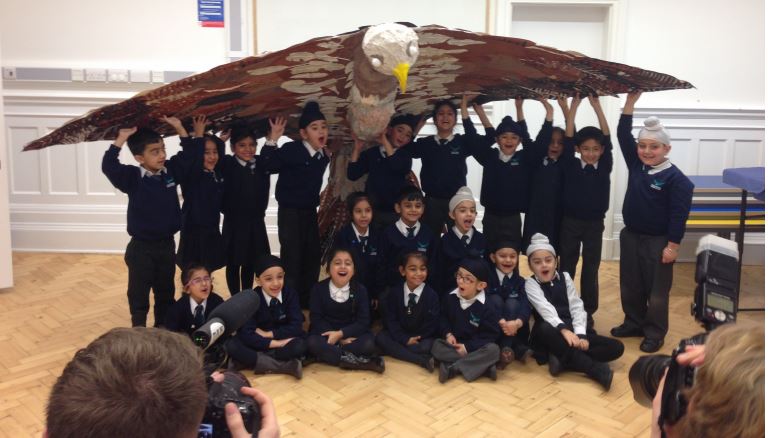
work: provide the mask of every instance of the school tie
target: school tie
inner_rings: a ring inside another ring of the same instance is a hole
[[[448,142],[448,140],[446,139],[440,139],[439,142],[440,145],[443,146],[447,144]]]
[[[586,164],[584,170],[588,173],[594,173],[596,170],[594,166],[595,165],[590,164]]]
[[[412,292],[408,294],[407,315],[412,315],[414,309],[416,305],[416,294]]]
[[[273,297],[270,301],[269,306],[270,311],[272,315],[275,320],[279,319],[279,301],[277,298]]]
[[[198,304],[195,308],[194,317],[194,324],[196,328],[198,328],[205,324],[204,308],[202,304]]]
[[[368,236],[360,236],[360,238],[359,239],[362,251],[363,254],[367,254],[367,250]]]
[[[468,247],[469,245],[469,237],[468,235],[464,235],[461,237],[461,241],[465,247]]]
[[[502,296],[505,297],[509,295],[511,287],[511,279],[509,275],[505,275],[501,284]]]
[[[510,283],[511,279],[509,275],[505,275],[502,282],[502,287],[508,287],[509,283]]]
[[[322,158],[322,153],[319,151],[315,153],[313,157],[317,160],[323,159]]]
[[[415,228],[417,227],[413,226],[411,227],[406,227],[407,229],[407,237],[408,239],[412,239],[414,236]]]

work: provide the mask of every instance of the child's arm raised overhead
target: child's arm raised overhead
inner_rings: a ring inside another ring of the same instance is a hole
[[[115,140],[105,153],[102,162],[102,171],[107,177],[113,186],[125,193],[129,193],[138,181],[137,173],[139,174],[138,168],[135,166],[121,164],[118,157],[121,149],[129,137],[138,130],[135,126],[131,128],[123,128],[119,130]]]
[[[523,106],[524,102],[524,99],[518,96],[515,100],[516,113],[517,119],[517,123],[521,125],[523,132],[522,136],[521,141],[524,147],[528,145],[532,142],[529,132],[526,120],[525,119]]]
[[[636,141],[632,133],[632,126],[634,107],[643,92],[635,91],[627,94],[625,104],[619,122],[617,129],[617,135],[620,147],[626,163],[628,167],[639,162],[639,158],[637,154]]]
[[[278,116],[278,117],[269,119],[270,130],[265,143],[261,150],[260,155],[263,165],[270,173],[279,173],[283,165],[280,154],[280,150],[277,146],[277,142],[284,132],[287,121],[286,117]]]
[[[190,173],[203,167],[203,160],[205,144],[204,139],[200,138],[193,141],[190,138],[188,132],[184,127],[181,121],[176,117],[163,116],[161,119],[166,123],[173,127],[180,139],[180,144],[183,149],[166,161],[165,166],[172,172],[177,183],[183,183],[189,177]],[[202,123],[204,128],[206,120],[205,116],[197,116],[192,120],[198,124]]]
[[[589,96],[588,99],[598,119],[600,128],[605,137],[603,140],[604,151],[599,160],[599,166],[603,167],[606,170],[612,170],[613,160],[611,135],[609,126],[603,110],[598,96]]]
[[[574,158],[575,150],[575,143],[574,139],[575,129],[575,117],[579,106],[582,100],[578,94],[572,98],[572,99],[566,119],[566,124],[565,135],[563,143],[563,151],[561,156],[567,159]]]
[[[368,160],[359,160],[365,143],[352,134],[354,144],[350,159],[348,163],[347,172],[347,178],[354,182],[369,172]],[[386,135],[382,134],[382,138],[385,139]]]
[[[546,112],[545,119],[540,130],[537,135],[535,141],[532,145],[532,152],[529,156],[532,162],[537,165],[541,162],[541,159],[547,155],[547,151],[552,138],[553,126],[553,115],[554,111],[551,105],[546,98],[540,98],[539,101],[544,107]],[[524,142],[523,147],[528,147]],[[527,156],[530,153],[526,153]]]

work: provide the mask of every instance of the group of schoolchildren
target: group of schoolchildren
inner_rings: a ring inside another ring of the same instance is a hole
[[[277,146],[286,124],[285,118],[272,119],[262,133],[237,126],[220,136],[206,134],[206,118],[194,117],[192,138],[177,118],[165,117],[181,138],[182,151],[166,161],[162,138],[151,130],[122,129],[103,159],[103,171],[117,188],[128,194],[128,233],[132,236],[124,257],[129,269],[128,299],[133,326],[145,325],[151,288],[155,298],[155,324],[191,334],[224,299],[212,291],[211,272],[225,265],[230,294],[251,288],[255,277],[261,306],[225,345],[233,367],[250,367],[257,373],[282,373],[301,378],[303,365],[316,360],[345,369],[384,371],[383,354],[419,365],[430,372],[438,367],[440,383],[460,374],[469,382],[485,375],[495,380],[498,370],[532,355],[555,376],[565,370],[582,372],[608,390],[614,375],[607,363],[623,355],[623,343],[595,333],[593,316],[598,308],[598,274],[604,218],[609,205],[612,158],[610,132],[597,97],[589,97],[601,127],[574,128],[580,97],[558,101],[566,117],[566,129],[552,127],[553,107],[542,98],[547,117],[535,141],[529,136],[520,100],[516,100],[517,122],[508,116],[494,129],[479,104],[473,106],[487,132],[479,136],[469,119],[467,95],[460,104],[465,134],[454,133],[458,110],[451,101],[437,102],[432,115],[437,134],[412,140],[422,124],[415,116],[396,115],[378,143],[367,148],[356,139],[346,172],[351,181],[367,175],[364,192],[355,192],[346,198],[350,222],[340,229],[324,264],[328,278],[318,282],[321,261],[317,214],[322,177],[329,162],[328,127],[317,103],[307,103],[299,121],[301,140]],[[647,120],[636,141],[632,134],[632,113],[640,92],[629,93],[617,134],[630,174],[623,211],[626,228],[621,232],[621,298],[626,320],[610,332],[615,337],[644,336],[641,351],[658,351],[667,332],[668,299],[674,262],[690,207],[693,185],[668,159],[670,136],[656,118]],[[272,173],[279,174],[276,186],[280,258],[270,255],[264,219]],[[465,179],[470,155],[484,168],[480,201],[485,208],[482,233],[474,227],[478,207]],[[182,267],[183,296],[173,304],[174,260]],[[141,167],[120,165],[117,154],[126,141]],[[519,274],[518,259],[524,251],[534,276],[524,280]],[[410,177],[412,158],[421,159],[421,187]],[[580,295],[573,280],[579,255],[582,259]],[[181,229],[179,252],[174,259],[174,233]],[[309,333],[303,332],[303,308],[309,310]],[[268,140],[256,156],[256,140],[265,133]],[[374,318],[381,318],[382,329],[374,335],[371,329]],[[180,208],[175,185],[180,184],[185,204]],[[218,213],[224,214],[223,232],[219,234]],[[223,152],[228,139],[233,156]]]

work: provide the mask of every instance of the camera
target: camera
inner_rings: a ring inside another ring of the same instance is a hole
[[[253,433],[260,429],[261,417],[259,406],[253,398],[240,392],[241,387],[251,387],[246,377],[240,373],[231,371],[223,372],[224,378],[223,382],[216,382],[211,380],[208,389],[208,402],[203,420],[199,428],[198,438],[222,438],[231,436],[230,432],[227,427],[225,409],[226,404],[230,402],[235,403],[243,419],[244,424],[249,433]]]
[[[635,400],[643,406],[650,407],[659,388],[659,384],[664,372],[668,368],[666,380],[662,392],[661,412],[659,418],[659,425],[667,424],[671,425],[676,423],[686,412],[687,404],[683,391],[693,385],[695,376],[695,368],[688,366],[682,366],[678,364],[676,359],[679,354],[685,351],[687,346],[703,345],[706,341],[707,333],[701,333],[690,338],[682,340],[678,346],[674,349],[671,356],[665,355],[650,355],[639,358],[631,367],[629,373],[629,379]]]

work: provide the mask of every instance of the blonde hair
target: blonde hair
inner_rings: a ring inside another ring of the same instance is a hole
[[[706,343],[706,354],[704,363],[697,372],[693,387],[685,393],[689,401],[688,410],[674,428],[677,436],[690,437],[727,437],[756,438],[764,436],[764,406],[765,402],[764,387],[764,343],[765,331],[764,326],[750,323],[739,323],[722,326],[711,333]]]

